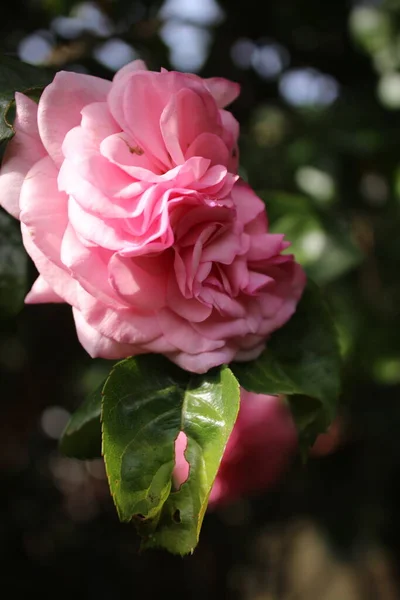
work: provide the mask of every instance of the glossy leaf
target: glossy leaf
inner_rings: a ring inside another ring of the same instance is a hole
[[[123,361],[115,366],[104,388],[102,416],[103,430],[103,452],[111,490],[121,521],[134,521],[143,538],[145,547],[160,546],[174,553],[185,554],[191,552],[197,543],[209,495],[228,439],[236,419],[239,403],[239,385],[228,367],[215,369],[204,375],[196,375],[185,372],[160,356],[146,355]],[[180,431],[184,431],[188,438],[187,458],[190,465],[190,477],[177,493],[172,491],[172,474],[174,466],[174,443]]]

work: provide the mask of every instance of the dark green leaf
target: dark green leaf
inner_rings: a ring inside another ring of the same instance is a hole
[[[328,308],[316,285],[309,282],[295,314],[287,324],[271,336],[266,349],[259,358],[248,363],[232,363],[231,368],[242,386],[249,391],[274,395],[283,394],[287,395],[298,427],[301,441],[308,445],[318,434],[327,428],[335,416],[340,386],[340,361],[336,330]]]
[[[93,459],[101,456],[101,425],[100,421],[101,409],[102,391],[104,383],[96,389],[74,413],[71,417],[64,431],[60,441],[60,451],[67,456],[79,459]]]
[[[210,492],[228,439],[236,419],[239,403],[239,385],[228,367],[213,370],[205,375],[193,375],[180,369],[162,357],[150,355],[124,360],[114,368],[104,388],[102,416],[103,428],[103,452],[111,490],[121,521],[134,521],[146,547],[161,546],[174,553],[185,554],[191,552],[197,543]],[[190,477],[178,492],[172,492],[172,474],[174,466],[174,442],[181,430],[188,436],[187,458],[190,464]]]
[[[16,222],[1,210],[0,215],[0,316],[5,317],[10,316],[18,313],[22,308],[26,291],[27,261],[27,256],[21,241],[21,235]]]

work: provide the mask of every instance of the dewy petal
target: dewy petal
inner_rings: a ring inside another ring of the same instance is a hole
[[[53,290],[42,276],[39,276],[34,283],[30,291],[25,298],[25,303],[28,304],[53,303],[63,303],[64,299],[57,294]]]
[[[81,110],[87,105],[94,102],[101,102],[106,100],[107,94],[111,86],[111,82],[89,75],[78,73],[60,71],[56,75],[52,83],[46,87],[39,101],[38,116],[38,125],[41,138],[47,151],[58,166],[63,162],[62,144],[66,134],[74,127],[81,123]]]
[[[135,354],[136,349],[129,344],[123,344],[119,343],[114,340],[104,336],[88,324],[80,311],[74,308],[73,312],[78,338],[81,344],[92,358],[96,358],[96,357],[114,360],[126,357]]]
[[[219,77],[214,77],[203,80],[206,87],[214,98],[219,108],[223,108],[233,102],[237,98],[240,93],[240,86],[238,83]]]
[[[19,218],[20,210],[20,193],[24,179],[33,164],[45,156],[46,152],[40,139],[37,124],[37,104],[25,95],[17,92],[15,96],[16,106],[16,115],[14,123],[15,136],[8,143],[4,156],[0,173],[0,205],[14,217]]]

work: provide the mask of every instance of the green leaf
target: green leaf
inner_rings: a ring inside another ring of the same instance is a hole
[[[101,425],[100,421],[103,384],[96,389],[74,413],[71,417],[61,437],[59,447],[60,451],[68,457],[80,459],[91,459],[101,457]]]
[[[16,314],[22,309],[27,288],[26,280],[27,276],[27,256],[21,241],[21,235],[17,223],[3,211],[0,211],[0,317],[8,317]]]
[[[197,544],[203,518],[212,486],[228,439],[237,416],[239,401],[239,385],[228,367],[215,369],[204,375],[195,375],[182,370],[160,356],[146,355],[117,363],[104,387],[102,415],[103,431],[103,451],[109,483],[119,516],[122,521],[133,521],[144,540],[144,547],[161,546],[174,553],[183,554],[191,552]],[[180,431],[184,431],[188,439],[187,458],[190,465],[190,476],[178,492],[172,491],[172,474],[175,460],[174,443]]]
[[[325,431],[335,416],[340,388],[340,360],[336,330],[329,310],[316,285],[309,281],[296,312],[287,324],[271,336],[266,349],[257,360],[246,363],[234,363],[230,365],[240,384],[246,389],[253,392],[276,395],[281,394],[287,395],[299,431],[300,443],[305,446],[310,445],[318,434]]]
[[[38,98],[43,87],[50,83],[52,76],[46,71],[4,55],[0,56],[0,143],[10,140],[14,134],[13,126],[14,114],[14,97],[16,91],[22,92],[32,97],[36,100]]]

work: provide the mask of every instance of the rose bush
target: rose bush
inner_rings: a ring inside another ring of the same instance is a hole
[[[15,136],[7,146],[0,177],[0,201],[2,206],[21,221],[23,241],[40,274],[27,297],[27,303],[66,302],[72,305],[78,336],[89,355],[113,359],[149,352],[162,353],[185,369],[199,373],[232,360],[249,360],[259,355],[269,334],[284,324],[294,312],[305,283],[305,275],[290,254],[282,254],[288,245],[282,235],[270,234],[264,204],[237,175],[238,153],[237,149],[238,123],[224,108],[239,92],[237,84],[219,78],[203,80],[193,75],[163,71],[159,73],[146,71],[143,62],[135,61],[119,71],[111,82],[81,73],[59,72],[43,93],[38,105],[21,93],[16,94]]]
[[[241,398],[240,407],[236,423],[227,444],[210,496],[210,506],[224,504],[249,494],[268,489],[282,474],[297,449],[297,432],[289,409],[281,397],[251,393],[241,388]],[[174,480],[177,488],[188,478],[189,466],[184,456],[187,443],[186,435],[181,431],[175,443],[175,459]]]

